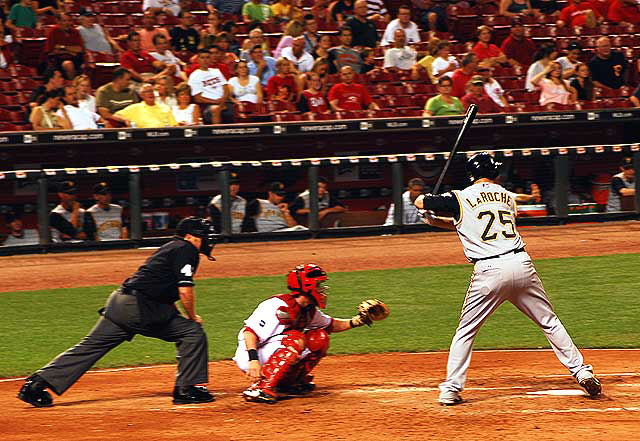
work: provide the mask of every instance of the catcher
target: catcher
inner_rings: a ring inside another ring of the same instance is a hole
[[[233,359],[252,385],[242,393],[246,401],[269,403],[276,403],[279,394],[292,395],[303,395],[315,390],[311,371],[327,353],[330,333],[340,332],[365,325],[371,325],[373,321],[385,319],[389,314],[389,309],[384,303],[376,299],[362,301],[358,308],[358,314],[350,319],[341,319],[333,318],[319,310],[326,307],[328,286],[322,284],[327,281],[327,274],[319,265],[309,263],[297,266],[287,274],[287,283],[290,293],[274,296],[260,303],[245,323],[238,336],[238,346]]]

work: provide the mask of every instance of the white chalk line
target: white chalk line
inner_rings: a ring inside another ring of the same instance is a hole
[[[342,390],[337,392],[344,394],[391,393],[403,393],[426,392],[440,391],[438,387],[422,387],[406,386],[408,387],[392,388],[371,388],[349,389]],[[486,391],[509,390],[535,389],[535,386],[500,386],[498,387],[466,387],[464,391]],[[606,385],[610,387],[611,386],[640,387],[640,383],[628,383],[623,385]]]
[[[173,367],[176,365],[170,364],[161,364],[157,365],[139,366],[116,368],[100,369],[87,371],[87,373],[92,374],[110,373],[114,372],[131,371],[145,369],[153,369],[167,367]],[[496,349],[492,350],[479,350],[473,352],[475,353],[499,353],[522,352],[552,352],[552,349]],[[376,354],[377,355],[409,356],[414,355],[440,355],[448,353],[443,351],[434,351],[430,352],[416,352],[404,353]],[[611,376],[640,376],[640,372],[626,372],[624,373],[615,373],[603,374],[599,373],[596,375],[600,377]],[[587,349],[590,351],[640,351],[640,348],[623,348],[619,349],[611,348],[601,348],[597,349]],[[541,378],[568,377],[568,374],[552,374],[536,376]],[[27,377],[19,377],[15,378],[0,379],[0,383],[4,382],[23,381]],[[221,360],[217,362],[230,361],[231,360]],[[361,355],[371,355],[369,354],[358,354]]]
[[[580,408],[558,409],[529,409],[521,410],[520,413],[528,414],[547,413],[575,413],[579,412],[584,413],[595,413],[618,412],[640,412],[640,407],[611,407],[609,408],[600,409],[594,408]]]

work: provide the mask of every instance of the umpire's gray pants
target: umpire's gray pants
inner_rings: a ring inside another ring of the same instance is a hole
[[[123,294],[120,288],[111,294],[105,306],[105,314],[108,318],[102,316],[89,334],[76,345],[58,356],[36,373],[48,383],[56,394],[61,395],[70,387],[105,354],[126,340],[131,340],[136,333],[176,343],[178,368],[175,386],[187,386],[208,382],[208,345],[206,335],[201,325],[172,312],[169,308],[175,309],[174,305],[161,305],[167,315],[166,322],[148,325],[141,318],[137,296]]]

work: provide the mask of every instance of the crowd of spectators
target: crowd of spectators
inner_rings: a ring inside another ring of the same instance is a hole
[[[24,121],[35,130],[61,130],[109,127],[156,127],[241,122],[278,113],[300,114],[306,119],[390,116],[388,110],[403,107],[407,116],[439,116],[460,114],[472,103],[478,104],[482,113],[637,106],[640,91],[630,92],[636,84],[640,63],[635,56],[635,25],[640,25],[640,7],[635,0],[497,0],[446,2],[430,0],[414,0],[389,12],[384,0],[224,0],[154,0],[119,2],[41,2],[23,0],[3,3],[0,69],[8,71],[25,57],[21,43],[28,37],[42,35],[46,42],[35,64],[42,79],[24,107]],[[400,85],[401,106],[375,86],[382,84]],[[477,27],[472,36],[459,25],[469,13],[475,13]],[[106,83],[104,66],[112,66],[111,81]],[[0,79],[13,81],[13,72]],[[101,77],[96,75],[98,65],[103,69]],[[620,35],[604,31],[616,28]],[[602,102],[601,98],[613,98],[613,102]]]

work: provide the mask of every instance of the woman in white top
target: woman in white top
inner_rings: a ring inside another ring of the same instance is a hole
[[[536,75],[532,80],[532,84],[541,90],[540,103],[543,106],[550,103],[565,104],[571,104],[575,102],[577,94],[576,90],[570,86],[568,80],[564,80],[562,77],[563,72],[562,67],[558,62],[551,62],[544,71]]]
[[[231,78],[229,82],[232,92],[231,100],[235,103],[243,101],[248,102],[261,104],[263,101],[263,93],[259,78],[253,75],[249,75],[249,69],[246,61],[242,60],[236,65],[236,76]]]
[[[202,125],[200,107],[196,104],[191,102],[192,99],[190,86],[185,81],[177,86],[176,91],[177,104],[172,107],[172,113],[179,126],[190,125]]]
[[[576,74],[576,69],[580,62],[579,57],[580,57],[582,48],[580,44],[576,42],[571,42],[567,49],[567,56],[559,57],[556,61],[562,65],[563,71],[563,78],[568,79],[572,77]]]
[[[436,56],[432,63],[432,73],[435,78],[443,76],[451,77],[454,70],[458,68],[459,64],[456,58],[450,54],[450,43],[447,41],[442,41],[436,45]]]
[[[532,83],[532,78],[544,71],[546,67],[548,67],[551,62],[557,58],[558,52],[554,45],[546,45],[541,48],[536,55],[536,61],[529,68],[526,76],[525,87],[527,91],[534,91],[535,87]]]
[[[78,107],[83,110],[89,111],[96,114],[96,101],[95,97],[91,95],[91,83],[89,77],[86,75],[80,75],[75,78],[73,83],[75,87],[78,100]]]
[[[164,104],[170,107],[177,105],[177,100],[174,92],[173,81],[172,77],[166,76],[161,76],[156,80],[154,88],[154,92],[157,102]]]

